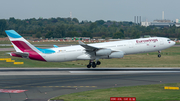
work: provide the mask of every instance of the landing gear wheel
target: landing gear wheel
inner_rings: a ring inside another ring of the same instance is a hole
[[[161,56],[161,54],[158,54],[159,59]]]
[[[158,51],[158,56],[160,59],[161,55],[161,53],[160,55],[161,51]]]
[[[96,68],[96,66],[95,62],[92,62],[92,67],[95,68]]]
[[[91,68],[91,65],[89,64],[88,63],[87,68]]]
[[[96,65],[100,65],[102,63],[99,61],[97,61]]]

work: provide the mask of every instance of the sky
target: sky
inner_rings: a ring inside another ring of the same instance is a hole
[[[55,18],[59,17],[64,18],[70,17],[70,12],[72,12],[72,18],[76,18],[80,21],[85,20],[92,21],[101,20],[108,21],[106,20],[117,21],[130,21],[134,22],[134,16],[141,16],[141,20],[144,21],[152,21],[156,19],[162,19],[162,11],[164,11],[164,18],[170,20],[175,21],[175,19],[180,19],[180,14],[178,10],[179,10],[180,6],[180,0],[1,0],[0,3],[0,19],[8,19],[11,17],[13,17],[17,19],[27,19],[34,18],[38,19],[39,17],[46,18]]]

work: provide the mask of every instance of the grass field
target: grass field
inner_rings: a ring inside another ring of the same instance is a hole
[[[147,53],[139,54],[127,55],[120,59],[100,59],[101,63],[97,68],[106,67],[180,67],[180,47],[176,46],[175,46],[168,49],[162,51],[161,55],[163,56],[160,58],[157,57],[157,52],[148,53],[148,56]],[[82,60],[66,62],[46,62],[31,60],[22,58],[14,57],[9,56],[9,54],[5,54],[8,52],[0,51],[0,58],[11,58],[17,62],[24,62],[24,64],[22,65],[15,65],[12,63],[7,63],[4,61],[0,61],[0,67],[55,67],[59,68],[68,67],[85,67],[85,69],[89,61],[87,60]]]
[[[174,83],[170,84],[164,84],[146,85],[139,86],[123,87],[113,88],[105,89],[95,90],[83,92],[78,93],[74,93],[60,96],[58,97],[52,98],[52,100],[64,99],[64,101],[110,101],[110,97],[136,97],[136,101],[180,101],[180,90],[165,90],[164,87],[165,86],[180,87],[180,83]]]

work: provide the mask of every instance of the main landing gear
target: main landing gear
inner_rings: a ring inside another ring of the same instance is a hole
[[[100,65],[101,63],[102,62],[98,61],[96,63],[92,60],[90,60],[89,65],[88,63],[87,68],[91,68],[91,66],[94,68],[96,68],[96,65]]]
[[[161,51],[158,51],[158,56],[160,59],[161,55],[161,53],[160,55]]]

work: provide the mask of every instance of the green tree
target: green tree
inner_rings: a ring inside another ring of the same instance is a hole
[[[132,35],[132,38],[140,38],[140,35],[138,31],[134,31]]]
[[[95,21],[98,26],[102,25],[106,22],[103,20],[99,20]]]
[[[154,26],[143,27],[143,26],[133,24],[132,22],[123,21],[117,22],[118,21],[113,21],[107,20],[109,21],[99,20],[93,22],[85,20],[80,23],[79,22],[77,18],[72,18],[74,19],[68,18],[63,18],[57,17],[59,18],[42,19],[38,19],[34,18],[22,20],[20,19],[16,19],[13,17],[10,18],[6,20],[2,19],[0,19],[0,37],[2,37],[6,36],[4,31],[7,29],[12,29],[18,31],[16,32],[21,32],[25,35],[32,36],[30,35],[36,36],[37,32],[45,33],[46,37],[64,37],[67,35],[74,36],[81,35],[89,37],[102,37],[103,35],[107,37],[120,38],[124,36],[125,37],[134,38],[138,38],[142,35],[143,36],[144,35],[159,36],[176,38],[179,37],[180,32],[180,28],[173,26],[161,28],[158,28]],[[65,33],[69,32],[68,33],[68,34]],[[120,35],[117,34],[120,33]]]
[[[124,34],[123,33],[119,31],[120,32],[117,32],[113,34],[113,38],[116,39],[120,38],[120,39],[124,38]]]
[[[121,31],[124,35],[124,30],[122,29],[120,29],[120,33]]]
[[[50,31],[45,35],[45,38],[49,38],[53,37],[53,33],[54,32]]]
[[[65,25],[64,24],[60,26],[58,26],[55,30],[55,34],[54,32],[53,37],[59,38],[64,37],[65,37]]]
[[[16,19],[14,17],[10,17],[9,20],[11,22],[16,23]]]
[[[88,28],[91,30],[97,27],[97,24],[95,23],[91,23],[90,27]]]
[[[73,18],[72,21],[76,22],[74,23],[79,23],[79,20],[77,18]]]
[[[42,37],[41,32],[37,32],[36,35],[37,39],[38,38]]]
[[[104,35],[102,35],[102,39],[105,39],[107,37]]]
[[[67,37],[79,37],[80,35],[75,31],[71,31],[67,33],[66,36]]]
[[[6,36],[4,32],[5,31],[7,27],[6,20],[2,19],[1,21],[0,19],[0,36]]]
[[[84,31],[82,33],[82,37],[91,37],[92,39],[92,36],[90,32]]]

